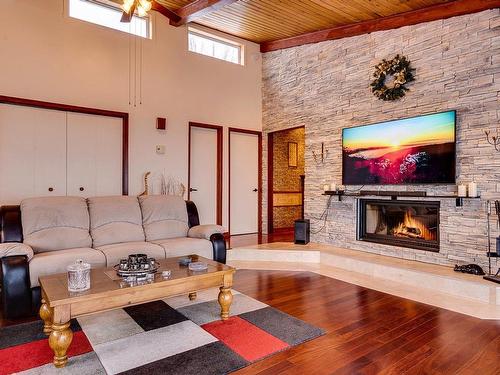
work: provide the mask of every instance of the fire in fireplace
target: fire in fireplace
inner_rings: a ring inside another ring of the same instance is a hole
[[[427,213],[423,218],[420,214],[417,218],[415,213],[411,212],[414,210],[407,210],[404,215],[403,221],[397,227],[392,230],[392,234],[398,237],[411,238],[427,240],[437,240],[437,231],[433,230],[433,228],[429,228],[429,223],[424,223],[428,217]]]
[[[436,252],[439,251],[439,202],[415,201],[370,200],[360,199],[358,206],[358,240],[387,244],[388,245],[408,247]]]

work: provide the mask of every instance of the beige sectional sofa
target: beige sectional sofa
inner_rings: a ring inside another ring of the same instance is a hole
[[[143,253],[158,259],[193,254],[225,262],[225,245],[223,241],[223,227],[216,225],[199,225],[196,208],[192,202],[185,202],[182,198],[173,196],[112,196],[110,197],[95,197],[86,199],[78,197],[52,197],[32,198],[22,201],[20,207],[20,219],[22,226],[22,242],[5,242],[9,238],[2,238],[0,245],[0,256],[3,268],[9,273],[9,257],[25,257],[29,276],[29,289],[36,289],[39,285],[39,277],[56,273],[66,272],[66,267],[78,258],[90,263],[92,268],[113,266],[131,253]],[[14,225],[3,217],[3,226]],[[3,271],[3,284],[10,281],[4,279],[8,276]],[[8,296],[3,295],[4,303],[9,303]]]

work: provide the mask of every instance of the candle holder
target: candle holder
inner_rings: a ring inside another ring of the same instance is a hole
[[[496,131],[496,135],[490,137],[490,131],[485,131],[486,138],[488,143],[494,146],[495,150],[499,152],[500,152],[500,136],[498,128]]]
[[[329,150],[325,148],[324,143],[323,141],[321,144],[321,151],[319,154],[312,150],[312,154],[314,161],[316,164],[317,165],[324,164],[325,161],[328,155]]]

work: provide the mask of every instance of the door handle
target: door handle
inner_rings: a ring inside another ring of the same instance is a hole
[[[53,187],[49,187],[48,190],[49,192],[53,192],[54,190],[54,188]]]
[[[195,188],[189,188],[189,191],[192,192],[196,192],[199,190]]]
[[[84,187],[80,187],[79,189],[80,191],[84,191]]]
[[[258,192],[258,189],[256,188],[252,190],[254,191],[252,192]]]

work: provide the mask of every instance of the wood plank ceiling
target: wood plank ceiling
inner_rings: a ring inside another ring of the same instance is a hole
[[[248,40],[261,44],[261,50],[265,52],[297,45],[372,32],[378,29],[384,30],[401,26],[494,8],[500,7],[500,0],[155,0],[157,4],[174,12],[182,18],[169,19],[172,25],[178,26],[188,22],[193,22]]]
[[[296,36],[309,32],[352,23],[378,18],[421,8],[439,3],[445,2],[450,0],[383,0],[377,1],[355,0],[239,0],[231,5],[209,14],[196,21],[201,24],[259,43]]]

